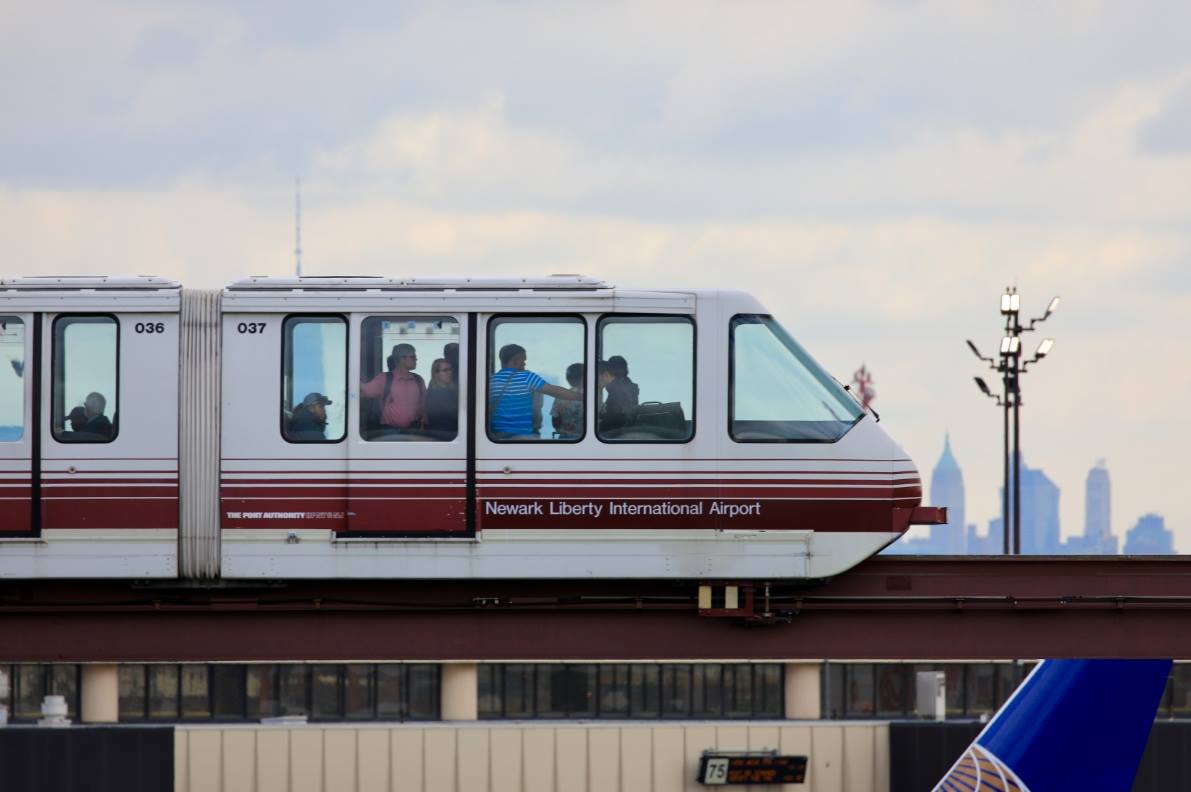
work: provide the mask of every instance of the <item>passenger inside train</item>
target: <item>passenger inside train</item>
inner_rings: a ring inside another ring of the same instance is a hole
[[[458,378],[459,345],[457,341],[444,341],[443,337],[458,338],[459,323],[451,317],[367,317],[361,325],[361,391],[360,433],[364,440],[378,442],[451,441],[457,437],[459,397]],[[433,359],[427,383],[417,371],[419,359]],[[381,358],[387,350],[388,354],[381,366]]]
[[[117,408],[117,372],[118,326],[113,316],[59,316],[53,323],[54,342],[52,361],[54,375],[52,380],[53,434],[57,441],[65,443],[108,443],[115,439],[118,431]]]
[[[604,399],[600,409],[599,422],[604,431],[614,431],[630,425],[636,420],[639,401],[639,386],[630,379],[627,361],[623,356],[615,355],[600,363],[599,370],[600,385],[604,392]]]
[[[540,407],[535,401],[535,394],[548,395],[559,401],[582,403],[583,393],[548,383],[541,375],[526,369],[528,357],[527,350],[519,344],[511,343],[501,347],[499,354],[501,368],[489,377],[489,428],[491,436],[500,440],[534,440],[540,437]]]
[[[456,435],[458,415],[458,390],[455,377],[455,366],[449,357],[435,359],[432,366],[430,383],[426,391],[423,412],[425,419],[425,428],[430,435],[451,439]],[[447,347],[454,346],[457,360],[457,344],[448,344]],[[450,354],[450,349],[444,349],[444,354]]]
[[[571,364],[566,370],[566,378],[571,391],[578,395],[579,399],[568,401],[556,400],[551,410],[551,416],[555,437],[563,439],[576,439],[582,437],[584,429],[583,399],[585,366],[581,362]]]
[[[602,401],[597,412],[597,437],[604,442],[680,443],[689,441],[694,436],[694,324],[687,316],[610,316],[601,320],[599,326],[598,347],[603,360],[599,365],[598,383],[601,390]]]
[[[334,403],[321,393],[309,393],[293,412],[288,425],[287,434],[288,439],[294,442],[326,441],[327,414],[326,406]]]

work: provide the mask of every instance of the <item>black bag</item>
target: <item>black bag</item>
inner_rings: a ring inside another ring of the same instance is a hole
[[[641,428],[647,427],[653,429],[682,434],[686,432],[686,424],[684,412],[680,402],[672,402],[664,403],[656,401],[642,402],[636,410],[634,426]]]

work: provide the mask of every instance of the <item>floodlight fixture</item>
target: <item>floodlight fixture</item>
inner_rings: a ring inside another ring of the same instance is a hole
[[[972,340],[966,340],[966,344],[977,358],[990,364],[990,367],[994,365],[995,361],[991,357],[987,357],[982,354]]]
[[[1054,338],[1044,338],[1039,345],[1034,355],[1034,360],[1039,360],[1047,356],[1053,347],[1054,345]]]
[[[1015,356],[1019,354],[1020,350],[1020,338],[1015,335],[1008,335],[1003,337],[1001,341],[1000,352],[1001,356]]]
[[[1008,290],[1001,295],[1001,306],[1000,310],[1003,315],[1010,315],[1019,313],[1020,309],[1020,295],[1014,291]]]
[[[1060,302],[1060,297],[1055,295],[1050,302],[1045,312],[1044,317],[1045,318],[1049,317],[1057,308]]]
[[[986,396],[993,397],[993,395],[986,382],[982,378],[977,376],[973,378],[978,387]]]

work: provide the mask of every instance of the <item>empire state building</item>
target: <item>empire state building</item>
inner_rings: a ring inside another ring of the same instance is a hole
[[[932,473],[930,491],[930,501],[932,505],[947,507],[949,520],[947,524],[932,526],[930,533],[930,544],[935,552],[950,554],[965,554],[967,550],[967,538],[965,516],[965,493],[962,473],[951,451],[948,433],[945,437],[944,450]]]

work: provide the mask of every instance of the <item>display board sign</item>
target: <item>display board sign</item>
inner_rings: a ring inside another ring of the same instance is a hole
[[[697,781],[703,785],[804,784],[808,760],[807,756],[783,756],[768,752],[760,753],[705,752],[700,760]]]

